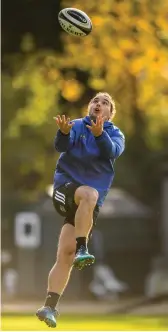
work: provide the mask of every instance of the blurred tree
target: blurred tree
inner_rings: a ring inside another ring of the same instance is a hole
[[[118,113],[117,116],[117,122],[121,123],[125,132],[130,134],[130,130],[134,128],[133,119],[130,115],[133,104],[134,84],[137,84],[136,103],[137,107],[145,114],[148,124],[146,135],[147,142],[155,147],[158,142],[157,138],[161,128],[168,125],[167,109],[168,97],[168,69],[167,64],[168,48],[168,36],[167,15],[168,5],[164,0],[160,0],[155,4],[148,0],[141,1],[137,0],[129,1],[107,0],[102,3],[101,1],[86,2],[82,4],[80,0],[76,0],[72,6],[86,11],[93,21],[93,32],[86,38],[74,38],[62,32],[62,36],[64,47],[64,61],[66,58],[66,67],[89,71],[90,76],[88,85],[95,90],[106,89],[114,95],[117,102]],[[68,6],[68,1],[65,0],[61,2],[63,7]],[[150,140],[149,134],[154,134],[156,141]],[[132,77],[135,78],[132,85]],[[167,37],[167,46],[165,43]],[[125,120],[123,124],[123,115]]]
[[[62,32],[62,38],[64,46],[64,57],[67,67],[89,72],[88,87],[96,91],[102,90],[106,90],[113,95],[117,105],[117,113],[115,121],[123,130],[126,134],[127,149],[123,156],[117,163],[116,183],[125,187],[141,198],[150,201],[150,196],[154,201],[154,195],[153,186],[156,178],[152,178],[148,188],[145,187],[146,180],[149,175],[149,171],[148,167],[157,151],[163,150],[164,146],[162,137],[168,130],[168,68],[167,64],[168,52],[168,28],[167,21],[168,3],[163,0],[155,2],[148,0],[141,1],[137,0],[127,1],[117,0],[95,1],[82,3],[78,0],[73,3],[73,7],[83,10],[91,17],[93,24],[93,32],[86,38],[74,38]],[[159,156],[158,163],[152,163],[155,177],[158,169]],[[64,0],[61,5],[66,8],[69,2]],[[158,196],[157,190],[155,193]]]
[[[168,67],[167,63],[168,53],[168,36],[167,17],[168,3],[163,0],[154,1],[150,0],[134,0],[126,1],[122,0],[88,1],[75,0],[72,6],[85,11],[91,18],[93,22],[93,32],[85,38],[74,37],[67,34],[60,28],[59,38],[62,46],[55,50],[38,48],[33,34],[25,33],[20,44],[20,53],[3,57],[4,68],[2,96],[3,106],[3,141],[4,147],[3,156],[4,188],[14,190],[19,189],[26,194],[30,190],[36,194],[52,181],[55,159],[54,151],[52,144],[56,128],[52,118],[56,113],[63,113],[70,114],[72,118],[85,115],[89,98],[97,91],[105,90],[112,94],[116,102],[117,113],[115,122],[125,132],[127,145],[126,152],[117,164],[117,170],[115,183],[124,187],[143,199],[154,198],[157,190],[153,192],[151,185],[155,179],[151,178],[149,182],[149,188],[145,188],[145,180],[148,176],[148,166],[153,159],[153,155],[164,149],[164,141],[162,136],[168,133]],[[69,1],[64,0],[60,2],[62,7],[69,7]],[[157,163],[152,163],[152,167],[157,169]],[[10,167],[14,168],[10,175]]]

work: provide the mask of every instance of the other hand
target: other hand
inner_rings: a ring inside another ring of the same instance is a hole
[[[57,125],[62,133],[66,135],[69,134],[69,133],[71,129],[74,124],[75,123],[70,123],[70,118],[68,118],[66,119],[65,115],[62,115],[62,117],[59,115],[56,117],[53,118],[56,120]]]
[[[93,125],[89,126],[91,125],[86,125],[87,128],[89,128],[94,136],[97,137],[101,135],[103,131],[103,127],[104,123],[107,119],[107,117],[103,117],[97,116],[96,121],[96,122],[95,124],[93,120],[91,120],[91,124]]]

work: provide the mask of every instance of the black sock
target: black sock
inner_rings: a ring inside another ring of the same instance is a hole
[[[85,247],[86,249],[87,247],[86,237],[79,237],[77,238],[76,239],[76,251],[80,249],[81,246]]]
[[[52,292],[48,292],[47,295],[44,306],[47,306],[53,309],[55,309],[56,306],[60,297],[60,295],[56,293]]]

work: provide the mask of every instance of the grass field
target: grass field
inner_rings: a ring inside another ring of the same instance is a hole
[[[107,330],[105,331],[122,330],[146,330],[153,331],[151,330],[164,331],[168,331],[168,316],[154,317],[124,316],[109,316],[111,315],[103,316],[72,316],[60,316],[58,320],[57,331],[72,331],[76,330],[81,331],[85,331],[89,330],[96,331]],[[1,325],[2,331],[8,330],[9,331],[50,331],[55,330],[49,328],[42,322],[38,321],[38,319],[34,316],[28,315],[30,316],[2,315]]]

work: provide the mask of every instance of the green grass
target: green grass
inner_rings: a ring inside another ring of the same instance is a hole
[[[100,331],[104,330],[108,331],[119,330],[117,331],[126,330],[148,330],[150,331],[155,330],[159,331],[163,330],[168,331],[168,317],[162,317],[164,316],[156,317],[147,317],[123,316],[114,316],[106,315],[82,316],[69,316],[59,316],[58,320],[57,331],[72,331],[76,330],[81,331],[88,331],[86,330],[95,331]],[[9,331],[50,331],[54,330],[47,327],[44,322],[40,322],[35,316],[27,316],[7,315],[3,315],[1,322],[2,331],[8,330]]]

